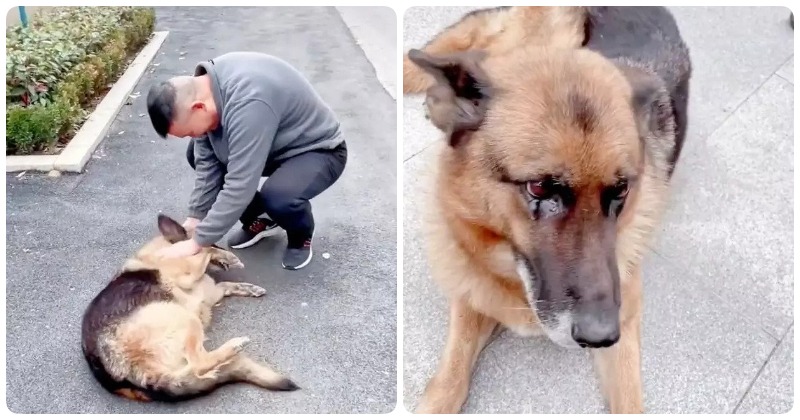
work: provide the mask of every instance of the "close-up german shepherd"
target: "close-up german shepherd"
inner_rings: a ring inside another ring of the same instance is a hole
[[[233,254],[217,247],[205,248],[196,255],[178,259],[162,259],[155,257],[157,251],[189,237],[189,232],[170,217],[158,215],[159,235],[147,243],[125,262],[122,269],[113,279],[89,304],[82,321],[82,350],[91,371],[102,387],[110,392],[131,400],[176,402],[207,394],[226,383],[245,382],[270,390],[289,391],[300,389],[294,382],[265,365],[249,358],[242,351],[249,342],[247,337],[233,338],[209,352],[205,347],[205,330],[210,326],[212,309],[226,296],[261,297],[267,291],[250,283],[230,282],[217,282],[206,272],[210,264],[225,269],[232,267],[244,268],[242,262]]]
[[[590,349],[601,389],[611,413],[644,413],[640,366],[640,328],[642,313],[642,262],[669,197],[670,181],[685,139],[691,60],[672,15],[664,7],[498,7],[472,12],[436,36],[423,48],[410,50],[404,57],[404,94],[426,93],[425,106],[430,122],[445,134],[447,145],[437,160],[433,217],[424,228],[432,276],[446,295],[450,306],[449,333],[437,367],[415,410],[420,413],[459,413],[467,398],[475,362],[499,325],[524,336],[543,334],[562,347]]]

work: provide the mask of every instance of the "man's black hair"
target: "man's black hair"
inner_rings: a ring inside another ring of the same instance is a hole
[[[176,94],[175,86],[166,81],[152,86],[148,92],[147,101],[148,112],[153,127],[159,136],[166,139],[173,117],[175,116]]]

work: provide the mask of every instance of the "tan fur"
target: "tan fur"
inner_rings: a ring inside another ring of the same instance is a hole
[[[436,168],[433,202],[427,228],[427,251],[433,277],[450,301],[450,327],[446,344],[435,373],[428,384],[415,411],[422,413],[458,413],[467,397],[473,366],[496,322],[522,335],[540,334],[539,321],[529,306],[514,260],[511,243],[524,248],[535,247],[530,215],[513,185],[499,182],[489,168],[498,162],[518,178],[531,179],[540,174],[567,169],[572,181],[588,194],[600,183],[610,181],[620,167],[639,173],[640,180],[634,186],[618,222],[616,255],[621,277],[621,340],[611,348],[593,351],[601,386],[612,413],[643,413],[640,372],[641,262],[662,209],[668,189],[666,157],[655,147],[647,154],[642,153],[636,118],[631,108],[632,87],[621,70],[596,53],[566,46],[558,37],[554,42],[562,45],[537,46],[498,42],[484,33],[504,26],[497,23],[529,8],[518,8],[496,16],[494,24],[482,17],[461,22],[470,29],[457,27],[431,43],[431,50],[446,51],[479,44],[491,54],[481,63],[495,96],[481,128],[462,147],[443,147]],[[569,116],[568,92],[580,91],[598,114],[596,129],[585,135]],[[413,92],[429,86],[413,73],[403,88]],[[499,31],[495,37],[499,39],[507,32]]]
[[[515,6],[506,10],[488,13],[477,13],[469,15],[434,38],[420,50],[434,54],[448,54],[470,50],[483,50],[491,55],[500,54],[528,45],[567,47],[579,47],[583,39],[583,22],[582,7],[520,6]],[[403,90],[404,94],[425,92],[433,83],[433,79],[410,60],[405,53],[403,61]]]
[[[267,366],[252,360],[241,351],[250,342],[247,337],[231,338],[215,349],[205,349],[205,329],[210,325],[212,310],[225,296],[261,297],[265,292],[263,288],[247,283],[216,282],[206,273],[209,263],[214,262],[225,267],[244,267],[241,262],[233,253],[215,248],[205,248],[196,255],[178,259],[163,259],[156,256],[157,251],[169,246],[170,242],[163,236],[158,236],[143,246],[123,265],[123,272],[149,269],[158,270],[160,286],[172,296],[172,300],[149,303],[137,309],[119,323],[110,335],[101,335],[105,369],[117,380],[126,379],[138,387],[163,391],[176,396],[192,395],[208,391],[228,382],[244,381],[269,389],[298,389],[290,380]],[[123,389],[114,392],[123,397],[140,401],[149,401],[148,393],[135,389]]]
[[[145,402],[151,402],[150,398],[145,394],[142,391],[128,388],[124,388],[116,391],[115,393],[120,396],[124,398],[136,401]]]

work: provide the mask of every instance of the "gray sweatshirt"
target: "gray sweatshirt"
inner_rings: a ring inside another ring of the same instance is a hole
[[[344,142],[340,125],[334,113],[299,72],[281,59],[266,54],[250,52],[232,52],[196,65],[195,75],[210,74],[214,99],[221,120],[217,129],[194,141],[196,182],[189,201],[189,216],[202,220],[197,227],[194,238],[201,246],[208,246],[218,242],[236,222],[253,198],[265,165],[269,162],[285,159],[310,150],[332,149]]]

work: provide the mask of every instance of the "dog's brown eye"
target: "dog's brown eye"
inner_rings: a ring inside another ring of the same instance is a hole
[[[526,185],[528,193],[535,198],[541,199],[546,198],[550,195],[550,191],[548,187],[544,181],[529,181]]]
[[[602,204],[604,213],[607,217],[612,215],[615,217],[619,216],[623,208],[628,194],[630,190],[628,180],[623,178],[620,178],[615,185],[606,188],[602,195]]]
[[[629,186],[628,181],[624,179],[620,179],[614,187],[614,191],[617,199],[624,199],[627,195],[629,191]]]
[[[534,181],[528,181],[524,183],[525,189],[525,198],[527,202],[528,208],[534,220],[540,220],[559,216],[564,214],[568,207],[574,203],[574,196],[568,186],[567,186],[558,179],[550,176],[547,176]]]

